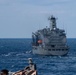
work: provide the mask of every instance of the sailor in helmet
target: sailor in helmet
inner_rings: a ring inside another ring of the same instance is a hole
[[[32,70],[36,70],[36,64],[33,63],[32,58],[27,59],[29,60],[29,68]]]
[[[0,75],[8,75],[8,71],[9,72],[7,69],[3,69],[2,71],[1,69]]]

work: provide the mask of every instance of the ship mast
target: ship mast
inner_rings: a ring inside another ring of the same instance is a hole
[[[56,18],[53,16],[49,17],[48,20],[50,20],[50,30],[53,30],[57,28],[56,25]]]

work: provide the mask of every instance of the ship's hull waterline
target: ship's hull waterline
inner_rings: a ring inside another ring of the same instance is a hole
[[[44,55],[55,55],[60,56],[67,55],[68,51],[68,48],[62,49],[55,49],[57,48],[53,49],[46,49],[38,47],[37,48],[33,48],[32,52],[34,53],[32,54]]]

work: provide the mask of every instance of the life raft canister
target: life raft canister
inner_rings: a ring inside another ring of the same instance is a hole
[[[38,43],[41,44],[42,42],[42,40],[38,40]]]

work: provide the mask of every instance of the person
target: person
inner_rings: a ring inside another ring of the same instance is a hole
[[[37,64],[33,63],[32,58],[27,59],[29,60],[29,68],[32,70],[36,70],[36,65]]]
[[[1,69],[0,75],[8,75],[8,71],[9,72],[7,69],[3,69],[2,71]]]

